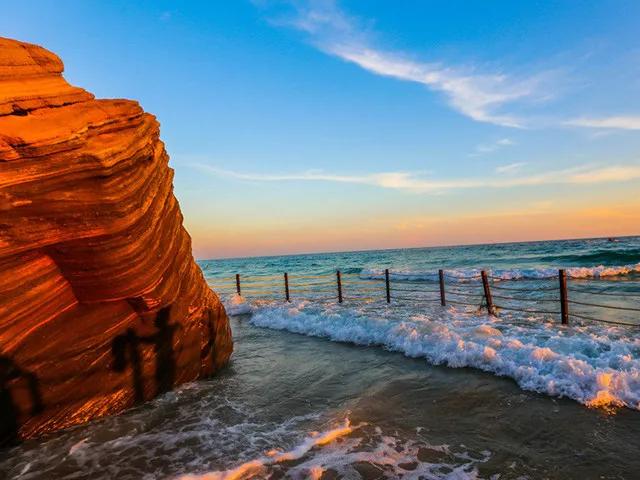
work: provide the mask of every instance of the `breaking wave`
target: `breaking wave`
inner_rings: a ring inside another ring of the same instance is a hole
[[[640,273],[640,263],[626,265],[614,266],[607,266],[603,265],[587,267],[572,267],[566,269],[568,277],[577,279],[584,278],[599,278],[620,276]],[[486,269],[487,273],[491,275],[498,280],[542,280],[557,277],[559,268],[530,268]],[[438,271],[392,270],[389,277],[394,280],[419,282],[428,281],[438,282]],[[461,268],[444,271],[447,281],[460,282],[465,282],[480,279],[481,268]],[[363,279],[382,280],[385,276],[384,269],[363,269],[359,276]]]
[[[397,317],[398,312],[387,311],[385,306],[379,305],[376,310],[299,301],[286,305],[254,305],[250,322],[257,326],[367,346],[380,346],[388,350],[400,352],[409,357],[426,359],[429,363],[457,368],[472,367],[500,376],[511,377],[522,389],[559,397],[567,397],[589,406],[600,407],[625,407],[640,410],[640,339],[633,337],[627,329],[615,327],[573,325],[567,328],[540,318],[532,317],[518,323],[508,316],[499,319],[466,312],[452,307]]]
[[[233,294],[233,295],[225,299],[224,303],[225,309],[228,315],[234,316],[247,314],[252,312],[251,306],[242,296],[237,294]]]

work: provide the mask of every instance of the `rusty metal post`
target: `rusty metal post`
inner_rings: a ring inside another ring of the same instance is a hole
[[[339,303],[343,303],[342,287],[341,278],[341,274],[339,270],[337,270],[336,273],[337,282],[338,296],[338,301]]]
[[[284,274],[285,293],[286,301],[289,302],[290,302],[290,296],[289,285],[288,274],[286,271]]]
[[[236,286],[237,294],[240,295],[241,295],[240,277],[240,274],[236,274]]]
[[[560,268],[559,273],[560,300],[561,306],[561,323],[566,326],[569,322],[569,309],[568,305],[567,282],[566,271]]]
[[[386,302],[390,304],[391,299],[390,290],[390,282],[389,269],[385,269],[385,275],[386,295]]]
[[[441,268],[439,271],[439,279],[440,295],[441,305],[446,307],[445,289],[444,276],[444,272]]]
[[[484,294],[487,305],[489,315],[494,315],[495,313],[491,292],[486,271],[482,270],[481,273],[482,281],[484,290]]]

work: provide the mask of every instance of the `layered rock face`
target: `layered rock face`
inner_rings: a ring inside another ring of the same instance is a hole
[[[159,137],[159,123],[135,102],[126,100],[99,100],[85,90],[70,85],[62,78],[63,64],[57,56],[40,47],[0,37],[0,433],[5,441],[31,437],[122,410],[182,383],[209,375],[227,363],[233,347],[227,316],[217,296],[208,287],[192,256],[190,238],[182,225],[181,211],[172,190],[173,171],[168,167],[168,156]]]

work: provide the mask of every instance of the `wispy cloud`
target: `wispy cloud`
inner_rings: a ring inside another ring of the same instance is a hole
[[[541,87],[548,79],[550,72],[545,72],[520,78],[502,73],[482,73],[471,67],[450,66],[440,62],[414,60],[405,53],[386,50],[374,46],[367,28],[361,26],[364,21],[349,16],[339,9],[332,0],[293,3],[296,13],[294,17],[276,23],[295,28],[308,34],[312,43],[321,50],[358,66],[375,74],[422,84],[432,90],[443,93],[452,108],[473,120],[509,127],[525,127],[525,120],[503,111],[505,107],[524,101],[539,100],[548,97],[549,88],[544,91]]]
[[[523,113],[525,107],[546,101],[554,97],[566,80],[561,72],[564,68],[543,70],[526,74],[499,71],[488,71],[475,65],[454,65],[440,59],[421,60],[408,53],[381,47],[374,37],[373,22],[349,15],[338,7],[335,0],[289,0],[295,14],[272,22],[277,25],[290,27],[306,33],[314,46],[324,52],[356,65],[374,74],[421,84],[433,91],[443,94],[449,106],[460,113],[476,121],[514,128],[572,126],[586,128],[640,130],[640,116],[608,116],[600,118],[577,118],[565,120],[556,116],[531,116]],[[268,0],[252,0],[265,8]]]
[[[640,115],[638,116],[613,116],[596,118],[592,117],[591,118],[587,117],[572,119],[565,122],[566,125],[573,126],[602,129],[640,130]]]
[[[526,163],[524,162],[515,162],[517,163],[506,164],[508,165],[498,166],[495,170],[495,172],[499,174],[511,174],[515,173],[520,170],[521,170],[522,167],[526,165]]]
[[[435,64],[422,63],[409,60],[399,54],[384,52],[360,45],[336,45],[331,47],[331,53],[374,73],[407,81],[420,83],[432,89],[442,92],[447,96],[449,105],[459,112],[475,120],[510,127],[524,127],[524,120],[515,116],[499,112],[500,108],[507,104],[535,95],[535,83],[534,79],[515,82],[504,75],[476,74],[465,74],[461,71]]]
[[[468,155],[471,156],[478,156],[494,152],[501,149],[505,147],[516,145],[516,142],[508,138],[503,138],[498,140],[491,143],[485,143],[477,145],[474,152]]]
[[[489,188],[506,188],[522,186],[532,186],[554,184],[592,184],[625,181],[640,179],[640,164],[605,166],[587,165],[523,176],[518,176],[479,178],[464,178],[445,180],[430,179],[416,173],[408,172],[386,172],[357,175],[347,175],[311,170],[298,173],[282,174],[244,173],[223,169],[200,163],[191,163],[192,167],[216,176],[251,182],[321,181],[365,185],[417,193],[440,193],[451,190]],[[507,167],[514,171],[518,169],[522,164],[513,164]]]

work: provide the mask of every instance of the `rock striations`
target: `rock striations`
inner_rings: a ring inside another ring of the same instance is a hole
[[[28,438],[122,410],[184,382],[209,375],[227,363],[233,347],[227,316],[217,296],[208,287],[192,256],[190,238],[183,227],[180,209],[172,190],[173,175],[155,117],[143,111],[137,102],[125,100],[98,100],[85,90],[69,85],[62,76],[63,64],[57,56],[40,47],[0,37],[0,433],[6,441]]]

